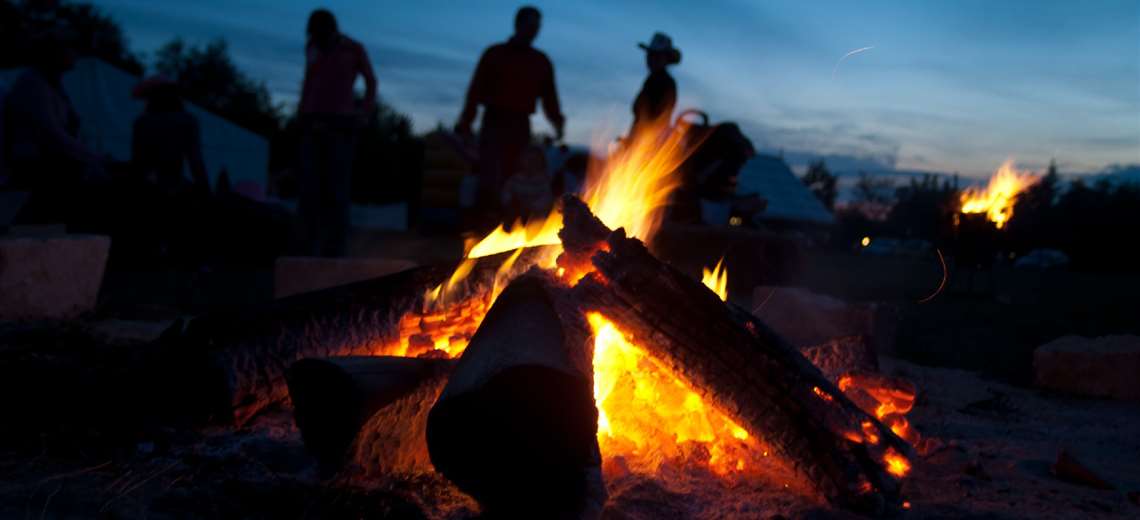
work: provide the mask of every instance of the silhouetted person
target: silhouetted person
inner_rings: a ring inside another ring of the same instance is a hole
[[[304,254],[316,256],[344,256],[347,251],[350,216],[350,182],[357,136],[365,115],[371,112],[375,105],[377,83],[365,49],[361,44],[339,32],[335,17],[326,9],[317,9],[311,13],[307,25],[306,68],[298,110],[302,131],[298,210],[301,222]],[[353,86],[358,76],[363,76],[366,88],[363,106],[359,106],[354,96]]]
[[[76,55],[67,33],[55,29],[36,38],[31,51],[32,64],[14,83],[4,101],[4,155],[13,188],[32,192],[31,200],[20,217],[21,221],[31,223],[61,222],[68,213],[71,199],[89,175],[101,173],[107,160],[104,155],[91,149],[79,139],[80,119],[62,85],[62,76],[75,65]]]
[[[541,27],[541,15],[537,8],[526,6],[516,12],[514,34],[508,41],[494,45],[485,50],[476,68],[468,90],[465,105],[456,127],[456,132],[462,135],[469,135],[480,104],[484,107],[479,143],[478,183],[476,208],[485,225],[494,222],[500,210],[503,184],[506,178],[516,173],[519,157],[530,141],[530,116],[535,110],[537,101],[541,97],[544,114],[554,128],[559,139],[563,136],[564,121],[555,84],[553,67],[546,55],[531,46]]]
[[[164,77],[153,77],[139,84],[133,92],[134,97],[146,99],[145,111],[136,118],[133,125],[131,162],[133,167],[150,183],[158,186],[163,193],[176,194],[186,191],[189,186],[184,173],[184,165],[188,165],[196,192],[205,193],[209,191],[209,183],[202,156],[200,130],[197,119],[185,109],[176,83]]]
[[[668,124],[676,103],[677,93],[676,82],[668,72],[666,67],[679,63],[681,59],[680,51],[674,48],[670,37],[659,32],[654,34],[649,44],[642,43],[638,46],[646,51],[646,63],[649,70],[649,74],[633,104],[633,113],[634,119],[630,135],[642,125],[663,122]]]

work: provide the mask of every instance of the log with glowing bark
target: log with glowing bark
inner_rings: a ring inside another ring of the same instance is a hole
[[[440,366],[419,382],[411,391],[376,411],[361,427],[349,449],[345,476],[361,475],[367,478],[413,477],[435,472],[429,457],[426,436],[428,415],[450,377],[454,363],[449,362],[444,366]]]
[[[858,408],[809,361],[747,312],[723,302],[702,284],[654,258],[640,241],[626,237],[621,229],[611,232],[575,199],[565,201],[563,239],[566,249],[559,265],[576,266],[587,256],[595,271],[582,278],[572,291],[588,310],[600,312],[714,402],[718,403],[741,425],[770,444],[831,502],[852,509],[878,514],[899,504],[899,481],[891,472],[904,473],[912,449],[873,417]]]
[[[597,414],[592,393],[591,332],[576,302],[568,297],[567,290],[551,274],[534,270],[513,281],[497,299],[458,362],[448,384],[428,417],[427,440],[432,462],[437,470],[480,503],[487,515],[507,517],[590,517],[598,514],[605,499],[597,440]]]
[[[493,289],[495,275],[509,254],[503,254],[464,262],[466,277],[451,297],[457,303],[437,312],[422,314],[416,311],[424,306],[425,292],[455,278],[457,264],[416,268],[384,277],[285,298],[260,306],[235,312],[212,314],[194,319],[184,332],[162,339],[163,357],[177,378],[166,381],[163,389],[172,395],[172,407],[197,421],[242,424],[268,406],[288,402],[284,373],[298,359],[361,355],[415,356],[435,350],[450,339],[466,341],[465,337],[450,336],[451,329],[474,330]],[[538,252],[528,249],[524,256]]]
[[[381,356],[350,356],[344,357],[303,359],[293,364],[285,374],[293,409],[294,419],[307,449],[318,461],[323,471],[330,472],[340,468],[350,447],[366,423],[379,414],[397,422],[406,422],[398,433],[414,429],[414,414],[406,417],[407,408],[392,405],[423,387],[431,380],[445,379],[453,364],[449,359],[409,358]],[[381,453],[385,448],[377,445],[378,452],[365,458],[377,460],[371,467],[392,466],[393,454]],[[406,447],[409,453],[415,451],[410,441]],[[435,400],[433,396],[427,399],[427,404]]]

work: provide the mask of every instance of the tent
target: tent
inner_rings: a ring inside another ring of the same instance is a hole
[[[144,103],[132,97],[130,92],[140,79],[99,59],[87,58],[77,61],[75,68],[64,76],[63,85],[81,119],[81,139],[94,149],[124,161],[130,158],[133,120],[143,111]],[[227,171],[230,181],[244,193],[256,196],[264,196],[268,176],[269,144],[268,139],[188,102],[186,109],[198,119],[201,132],[203,157],[213,185],[222,170]],[[24,69],[0,69],[0,95],[4,95]]]
[[[739,173],[737,193],[741,194],[756,193],[768,200],[767,209],[755,217],[759,220],[763,220],[813,224],[830,224],[834,222],[834,217],[802,182],[795,175],[781,157],[758,154],[746,162]]]

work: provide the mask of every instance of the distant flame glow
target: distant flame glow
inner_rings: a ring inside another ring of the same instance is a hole
[[[960,197],[961,207],[961,212],[966,214],[977,213],[985,213],[988,219],[999,229],[1003,228],[1012,216],[1015,203],[1020,193],[1037,182],[1038,178],[1032,173],[1016,170],[1012,160],[1006,160],[993,175],[985,189],[971,188],[964,190]]]

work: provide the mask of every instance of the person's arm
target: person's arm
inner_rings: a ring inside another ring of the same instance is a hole
[[[675,81],[671,77],[665,86],[665,91],[662,93],[660,117],[664,118],[666,123],[670,123],[677,101],[677,89]]]
[[[359,52],[359,56],[358,73],[363,76],[365,82],[364,107],[365,111],[369,116],[376,103],[377,99],[378,83],[367,53],[363,45],[358,44]]]
[[[191,117],[189,133],[186,153],[186,157],[193,180],[196,185],[205,189],[205,191],[209,191],[209,180],[204,163],[201,146],[200,128],[196,118]]]
[[[480,58],[468,88],[463,109],[456,125],[456,133],[467,134],[471,133],[471,128],[477,114],[479,104],[483,102],[486,88],[487,76],[489,72],[492,49],[487,49]]]
[[[311,94],[309,92],[309,88],[310,77],[309,73],[311,64],[315,50],[312,44],[306,44],[305,51],[305,63],[303,73],[301,89],[300,95],[297,106],[297,114],[302,113],[307,104],[307,100]]]
[[[541,93],[543,110],[546,117],[556,131],[556,136],[560,141],[563,136],[565,119],[561,111],[560,103],[555,82],[553,65],[547,59],[545,77]]]
[[[132,131],[131,154],[130,159],[132,166],[135,170],[141,170],[141,165],[143,160],[142,155],[144,149],[142,140],[143,132],[141,131],[140,118],[136,118],[132,125]]]
[[[50,94],[46,90],[35,89],[29,97],[23,110],[27,110],[31,121],[38,125],[40,133],[47,142],[48,147],[52,153],[60,153],[67,157],[79,162],[87,164],[99,164],[103,162],[104,156],[90,149],[81,141],[67,132],[65,122],[59,117]]]

